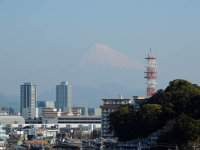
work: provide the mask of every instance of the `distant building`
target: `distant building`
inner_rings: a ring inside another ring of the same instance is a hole
[[[140,105],[146,102],[147,100],[146,96],[133,96],[134,105],[136,106],[135,109],[137,112],[140,108]]]
[[[42,109],[45,108],[55,108],[55,102],[53,101],[37,101],[38,112],[38,116],[41,117],[42,117]]]
[[[88,116],[89,115],[88,112],[88,107],[84,107],[84,116]]]
[[[55,108],[55,102],[53,101],[37,101],[37,107],[41,107],[45,108],[46,107],[51,108]]]
[[[60,110],[56,111],[58,110],[54,108],[43,108],[43,117],[46,118],[53,118],[61,116],[61,111]]]
[[[19,111],[18,113],[9,113],[1,111],[0,110],[0,115],[5,116],[20,116],[20,115]]]
[[[42,112],[43,116],[43,118],[42,118],[44,123],[47,124],[53,123],[51,124],[57,123],[57,118],[61,116],[61,112],[60,108],[57,112],[57,109],[53,108],[43,108]]]
[[[81,111],[81,116],[85,116],[85,111],[86,107],[74,107],[71,109],[80,109]]]
[[[72,110],[75,109],[80,109],[81,110],[81,114],[79,115],[84,116],[101,116],[101,109],[99,108],[95,108],[81,107],[73,107]]]
[[[73,116],[81,116],[81,109],[79,108],[72,108],[72,112]]]
[[[139,106],[141,104],[145,103],[147,99],[146,100],[146,96],[133,96],[133,99],[135,103],[135,105]]]
[[[94,116],[101,116],[101,109],[99,108],[94,108]]]
[[[0,124],[3,124],[5,126],[9,124],[25,124],[25,121],[23,117],[21,116],[0,116]]]
[[[6,132],[3,128],[3,126],[4,125],[0,124],[0,149],[6,149],[5,145],[6,147]]]
[[[101,136],[104,138],[111,138],[113,135],[110,133],[108,133],[109,124],[108,121],[108,117],[110,113],[116,111],[120,106],[124,105],[129,104],[131,103],[131,99],[122,99],[122,97],[119,98],[121,99],[102,99],[103,103],[103,104],[101,107],[100,105],[101,111],[102,116],[101,114],[102,121],[101,124],[101,134],[102,132]]]
[[[14,108],[10,107],[5,107],[5,106],[1,108],[2,111],[8,114],[13,113],[14,113]]]
[[[84,125],[86,124],[100,126],[101,124],[101,117],[99,116],[100,117],[90,116],[62,116],[58,117],[54,117],[56,118],[51,117],[45,118],[43,120],[43,124],[60,124],[75,125],[76,123],[77,127],[79,125]]]
[[[88,108],[88,116],[101,116],[101,109],[99,108]]]
[[[72,89],[70,84],[69,86],[67,82],[61,82],[61,84],[56,86],[56,106],[57,110],[61,109],[62,112],[71,112],[71,105],[72,93]]]
[[[20,112],[22,116],[26,119],[31,118],[37,118],[38,116],[38,111],[36,105],[37,107],[36,99],[37,93],[36,89],[36,85],[34,85],[30,82],[26,82],[28,83],[24,83],[24,85],[21,85],[20,88]]]

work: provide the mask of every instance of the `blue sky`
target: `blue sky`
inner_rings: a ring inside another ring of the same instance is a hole
[[[150,47],[154,55],[158,57],[158,61],[159,71],[157,88],[165,88],[171,80],[178,78],[182,78],[190,81],[194,83],[200,84],[199,76],[200,52],[200,0],[169,0],[165,1],[157,0],[142,0],[144,1],[128,0],[124,1],[120,0],[103,0],[99,1],[89,0],[70,0],[33,0],[29,1],[25,0],[0,0],[0,67],[1,71],[0,80],[0,92],[11,94],[19,94],[19,85],[26,81],[31,81],[40,86],[40,92],[50,89],[63,80],[69,80],[73,84],[79,84],[78,80],[70,78],[64,68],[58,72],[65,75],[56,77],[53,73],[55,67],[63,63],[78,51],[86,49],[95,43],[99,43],[107,45],[125,55],[144,63],[144,58],[147,54]],[[143,76],[137,75],[136,77],[141,81],[136,84],[134,82],[124,78],[124,85],[131,86],[129,83],[133,82],[134,88],[145,88]],[[91,81],[87,81],[81,84],[87,85]],[[142,75],[144,70],[141,70]]]

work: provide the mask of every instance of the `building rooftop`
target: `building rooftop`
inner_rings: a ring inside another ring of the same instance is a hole
[[[61,81],[61,85],[68,85],[67,81],[63,81],[62,83]]]
[[[146,96],[133,96],[134,99],[146,99]]]
[[[31,82],[25,82],[24,85],[33,85],[33,83]]]

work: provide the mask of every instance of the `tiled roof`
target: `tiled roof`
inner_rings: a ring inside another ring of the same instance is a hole
[[[36,129],[39,130],[49,130],[47,129]]]
[[[36,141],[24,141],[25,143],[36,144],[48,144],[48,141],[38,140],[34,140]]]

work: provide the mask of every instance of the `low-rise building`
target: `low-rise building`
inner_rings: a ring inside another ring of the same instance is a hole
[[[133,99],[136,105],[139,105],[146,102],[147,98],[146,100],[146,96],[133,96]]]
[[[58,112],[56,108],[43,108],[43,114],[42,123],[45,124],[56,124],[58,119],[57,118],[61,116],[62,113],[60,109]]]
[[[58,110],[55,108],[43,108],[43,109],[42,113],[44,118],[48,118],[57,117],[61,116],[61,110],[56,111]]]

